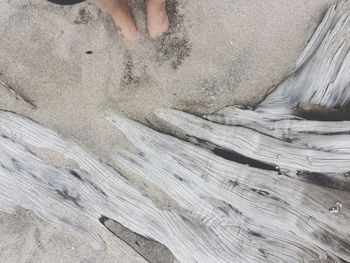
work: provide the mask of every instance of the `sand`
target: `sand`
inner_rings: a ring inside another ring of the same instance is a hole
[[[228,105],[255,105],[292,69],[298,56],[317,26],[323,14],[336,0],[285,0],[263,1],[259,0],[181,1],[169,1],[169,11],[172,31],[162,39],[152,40],[146,35],[144,5],[143,0],[129,0],[132,11],[141,33],[139,40],[131,46],[124,46],[117,36],[111,19],[90,4],[84,3],[73,6],[58,6],[42,0],[0,0],[2,11],[0,15],[0,78],[37,106],[35,110],[15,98],[0,85],[0,108],[21,113],[56,131],[107,161],[112,153],[129,146],[122,136],[101,117],[103,110],[107,108],[147,124],[159,125],[153,114],[154,110],[161,107],[181,109],[196,114],[210,113]],[[43,222],[30,212],[22,211],[15,215],[0,214],[0,262],[114,262],[119,248],[112,248],[113,252],[94,251],[89,245],[56,226]],[[118,262],[128,262],[130,259],[118,259]]]

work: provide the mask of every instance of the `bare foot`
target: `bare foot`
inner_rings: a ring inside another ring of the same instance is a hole
[[[130,13],[127,5],[125,0],[91,0],[92,4],[93,3],[99,8],[112,16],[113,19],[119,33],[124,42],[130,43],[136,40],[138,36],[138,31]]]
[[[138,31],[129,11],[125,5],[124,9],[125,8],[124,10],[120,9],[117,10],[113,13],[111,15],[117,28],[119,34],[125,43],[130,43],[134,41],[138,38]]]
[[[168,31],[169,27],[169,21],[168,16],[166,10],[166,1],[164,0],[147,0],[146,4],[147,6],[147,27],[149,34],[152,38],[156,38],[161,36],[163,34]]]

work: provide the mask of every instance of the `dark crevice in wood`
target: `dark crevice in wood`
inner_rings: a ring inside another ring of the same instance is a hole
[[[86,179],[88,178],[83,179],[78,173],[76,170],[71,170],[68,172],[80,181],[84,182],[88,184],[92,187],[99,193],[106,197],[107,197],[107,194],[98,186],[90,180]]]
[[[148,262],[152,263],[154,263],[148,260],[141,254],[130,244],[124,240],[113,231],[109,228],[106,226],[106,222],[110,220],[112,220],[107,217],[102,215],[99,219],[100,223],[102,223],[107,229],[109,231],[120,239],[124,242],[130,247],[138,254],[144,259]],[[136,235],[137,235],[139,234],[133,233]],[[135,243],[136,245],[136,242]]]
[[[186,137],[190,139],[194,139],[201,147],[208,148],[216,155],[228,160],[238,163],[250,166],[251,167],[257,168],[259,169],[271,171],[275,171],[281,174],[280,168],[278,166],[270,164],[265,163],[248,157],[242,155],[236,152],[219,147],[207,141],[197,137],[190,135],[187,134]]]
[[[278,202],[280,202],[284,204],[285,205],[290,205],[287,202],[277,197],[272,195],[267,191],[254,188],[249,189],[255,193],[259,194],[261,196],[270,198]]]
[[[124,242],[129,246],[148,262],[153,263],[174,262],[175,258],[168,248],[162,244],[152,239],[138,234],[132,231],[121,224],[103,215],[98,219],[108,230]]]
[[[344,175],[344,181],[340,181],[337,177],[324,174],[311,172],[303,171],[298,171],[297,174],[298,178],[304,181],[317,185],[321,186],[335,189],[345,191],[349,191],[350,193],[350,181],[349,179],[347,183],[345,180],[347,180],[347,175]]]
[[[342,107],[343,108],[328,108],[313,104],[302,102],[304,103],[298,103],[295,108],[296,114],[299,117],[304,118],[302,119],[321,121],[349,121],[350,119],[350,109]]]
[[[69,201],[74,204],[78,207],[82,207],[81,206],[78,202],[78,199],[77,198],[72,196],[73,195],[70,195],[69,191],[66,189],[61,190],[57,189],[56,192],[62,199]]]
[[[68,171],[71,172],[69,173],[73,175],[73,176],[81,181],[83,181],[82,177],[75,171],[73,170]]]
[[[264,238],[262,239],[266,238],[261,234],[251,230],[248,230],[248,234],[249,234],[258,238]]]
[[[235,152],[231,151],[221,148],[215,147],[212,151],[215,155],[219,156],[227,160],[246,165],[256,168],[264,170],[275,171],[279,172],[280,171],[279,167],[252,159],[244,156]]]
[[[229,215],[230,210],[234,212],[236,214],[240,216],[244,215],[243,214],[239,209],[226,202],[224,202],[226,206],[227,207],[218,207],[219,209],[227,215]]]

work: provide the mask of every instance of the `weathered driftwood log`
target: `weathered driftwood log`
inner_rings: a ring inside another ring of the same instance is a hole
[[[25,105],[29,106],[33,109],[34,109],[38,108],[29,100],[21,95],[10,86],[4,81],[1,78],[0,80],[0,87],[5,88],[15,99],[20,101],[24,103]]]
[[[106,220],[111,219],[133,232],[165,245],[180,262],[349,262],[350,256],[350,121],[323,121],[305,120],[296,107],[302,103],[314,104],[320,107],[342,108],[340,112],[345,112],[350,96],[350,2],[345,2],[331,8],[299,60],[295,71],[264,101],[254,110],[245,110],[238,107],[229,107],[203,119],[186,113],[174,110],[157,110],[158,117],[182,132],[189,142],[153,130],[133,121],[109,112],[105,114],[106,119],[123,132],[128,140],[135,146],[135,152],[124,151],[112,156],[113,166],[122,167],[162,191],[174,204],[167,208],[161,207],[141,190],[124,174],[51,131],[32,121],[15,113],[0,111],[0,211],[13,212],[19,207],[34,211],[39,217],[52,222],[65,225],[68,229],[87,238],[98,247],[103,247],[105,241],[125,246],[103,226]],[[148,261],[129,248],[125,248],[126,253],[135,257],[135,261]],[[48,154],[56,156],[61,162],[52,162]],[[74,168],[65,166],[67,160],[73,161]]]
[[[99,220],[103,217],[111,218],[133,231],[162,243],[168,247],[181,262],[257,262],[267,260],[277,262],[297,262],[317,260],[321,258],[338,262],[342,259],[349,260],[349,206],[347,202],[350,193],[309,184],[281,175],[277,172],[260,170],[226,160],[206,150],[166,135],[161,134],[134,122],[121,117],[109,115],[109,119],[122,130],[138,149],[136,154],[124,152],[115,158],[131,170],[155,185],[176,201],[180,208],[168,211],[159,209],[146,197],[141,194],[124,176],[74,145],[65,141],[41,126],[12,113],[2,112],[0,116],[1,137],[0,141],[1,153],[0,209],[10,212],[19,206],[34,211],[41,217],[52,222],[64,224],[78,234],[85,235],[98,244],[103,244],[101,239],[112,239]],[[36,148],[49,149],[76,162],[79,168],[68,170],[50,165],[32,152]]]

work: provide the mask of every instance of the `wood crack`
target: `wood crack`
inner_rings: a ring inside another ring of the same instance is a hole
[[[5,80],[0,79],[0,86],[4,87],[15,99],[20,101],[24,103],[33,109],[37,109],[37,106],[32,102],[28,99],[16,91],[9,85],[4,81]]]

